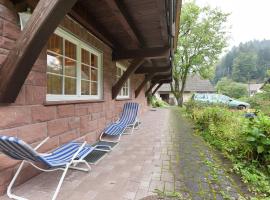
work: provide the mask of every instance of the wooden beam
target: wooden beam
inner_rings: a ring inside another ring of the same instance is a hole
[[[182,0],[177,0],[176,5],[176,10],[177,8],[175,23],[176,26],[175,30],[174,45],[174,51],[178,50],[177,49],[178,38],[179,34],[180,20],[182,5]]]
[[[159,83],[159,84],[154,90],[152,93],[152,96],[156,93],[159,88],[163,85],[163,83]]]
[[[139,95],[141,91],[147,83],[149,81],[150,81],[155,74],[156,73],[151,73],[153,74],[148,74],[143,81],[135,91],[135,97],[136,99]]]
[[[140,58],[139,59],[135,59],[133,60],[128,68],[121,77],[118,81],[112,88],[112,99],[115,99],[120,91],[123,85],[128,79],[136,70],[142,63],[143,65],[144,59]]]
[[[34,63],[47,42],[49,38],[63,18],[76,2],[78,0],[40,0],[26,26],[22,33],[21,33],[14,46],[10,51],[2,66],[0,70],[0,103],[11,103],[15,101],[28,75],[31,70]]]
[[[105,0],[105,1],[112,11],[117,20],[119,21],[124,29],[128,34],[134,43],[139,47],[143,46],[144,44],[144,42],[132,19],[131,20],[131,16],[128,14],[127,9],[124,5],[124,2],[121,0],[122,1],[116,0]]]
[[[152,48],[145,48],[133,50],[124,50],[114,51],[113,54],[113,59],[114,61],[126,59],[145,58],[162,58],[166,57],[168,58],[170,54],[170,48],[168,47],[156,47]]]
[[[162,35],[163,44],[165,45],[169,45],[169,41],[168,26],[167,22],[166,5],[166,1],[162,0],[156,0],[158,10],[159,10],[160,21],[161,37]]]
[[[157,75],[153,77],[153,80],[157,80],[168,79],[172,78],[172,74],[167,74],[169,75]]]
[[[170,66],[165,66],[163,67],[141,67],[137,69],[135,73],[138,74],[154,73],[157,72],[155,73],[164,72],[168,72],[172,69],[171,68]]]
[[[150,87],[148,89],[145,93],[145,96],[148,96],[151,91],[156,84],[157,83],[151,83]]]
[[[94,35],[106,44],[111,47],[116,49],[120,48],[121,50],[122,46],[109,32],[102,24],[98,23],[95,17],[87,10],[79,4],[76,4],[69,13],[69,16],[72,18],[88,30]]]
[[[172,81],[172,79],[160,79],[158,80],[152,79],[153,80],[150,82],[155,83],[157,84],[158,83],[171,83]]]

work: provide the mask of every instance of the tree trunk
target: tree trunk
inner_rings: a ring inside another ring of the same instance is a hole
[[[180,93],[179,94],[178,102],[178,106],[182,107],[183,105],[183,98],[185,86],[186,84],[187,74],[184,74],[184,76],[182,80]]]

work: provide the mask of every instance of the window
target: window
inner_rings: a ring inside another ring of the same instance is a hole
[[[128,79],[124,84],[119,93],[117,97],[117,99],[129,98],[130,96],[130,88],[129,90],[130,84],[130,80]],[[120,63],[116,63],[117,72],[116,75],[116,79],[119,80],[120,78],[126,70],[126,68],[122,65]]]
[[[55,33],[51,36],[48,42],[47,53],[47,101],[68,100],[82,100],[101,99],[102,87],[101,68],[101,64],[102,54],[81,41],[73,36],[58,28]]]

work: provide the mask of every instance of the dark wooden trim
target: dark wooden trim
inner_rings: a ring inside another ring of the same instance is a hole
[[[173,49],[174,47],[174,51],[176,51],[178,40],[179,33],[180,21],[181,12],[182,4],[182,0],[177,0],[176,5],[177,12],[176,12],[175,27],[176,25],[175,30],[174,44]]]
[[[0,0],[0,4],[1,4],[10,10],[15,11],[13,3],[9,0]]]
[[[128,14],[127,9],[124,5],[124,2],[121,0],[122,1],[116,0],[105,0],[105,1],[112,11],[115,17],[122,25],[122,26],[126,32],[127,32],[130,37],[135,43],[138,47],[140,47],[145,44],[135,25],[132,20],[130,15]]]
[[[148,74],[143,81],[135,91],[135,97],[136,99],[139,95],[141,91],[147,83],[149,81],[150,81],[155,74],[156,73],[151,73],[153,74]]]
[[[14,46],[9,53],[0,70],[0,103],[11,103],[15,101],[19,93],[22,86],[28,75],[31,70],[34,63],[47,42],[49,38],[69,10],[73,7],[77,0],[40,0],[35,9],[29,21],[17,40]]]
[[[153,77],[153,80],[157,80],[168,79],[172,78],[172,75],[170,74],[166,75],[157,75]]]
[[[154,83],[171,83],[172,81],[172,79],[165,79],[153,80],[153,78],[151,82]]]
[[[168,72],[172,69],[171,68],[170,66],[165,66],[163,67],[141,67],[137,69],[135,73],[138,74],[154,73],[164,72]]]
[[[148,89],[145,93],[145,96],[149,96],[148,95],[156,84],[157,83],[151,83],[150,87]]]
[[[97,22],[96,18],[83,7],[79,4],[76,4],[69,13],[69,16],[72,18],[80,24],[98,38],[106,44],[111,47],[115,49],[122,48],[122,46],[109,32],[103,25]]]
[[[131,50],[122,50],[114,51],[113,54],[113,59],[114,61],[126,59],[145,58],[162,58],[166,57],[168,58],[170,54],[170,48],[168,47],[156,47],[152,48],[146,48]]]
[[[152,93],[152,96],[156,93],[159,88],[163,85],[163,83],[159,83],[159,84],[154,90]]]
[[[69,13],[69,15],[72,19],[76,21],[80,24],[86,29],[89,30],[89,31],[103,42],[109,46],[112,47],[114,46],[112,41],[111,41],[102,34],[100,32],[102,31],[99,31],[96,27],[98,26],[89,23],[89,21],[84,19],[82,16],[73,10],[72,9]]]
[[[160,14],[160,24],[161,34],[164,46],[165,45],[169,45],[169,41],[168,26],[167,22],[166,7],[166,1],[162,0],[156,0],[158,9]]]
[[[123,85],[128,79],[136,70],[137,68],[141,66],[142,63],[143,65],[144,59],[140,58],[138,59],[134,59],[131,63],[130,65],[119,80],[118,81],[112,88],[112,99],[115,99],[120,91]]]

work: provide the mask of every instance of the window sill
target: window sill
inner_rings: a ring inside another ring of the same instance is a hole
[[[128,97],[124,98],[117,98],[114,100],[118,101],[121,101],[132,100],[132,98]]]
[[[63,105],[74,104],[91,103],[100,103],[105,102],[103,98],[102,100],[77,100],[61,101],[45,101],[44,104],[46,106]]]

